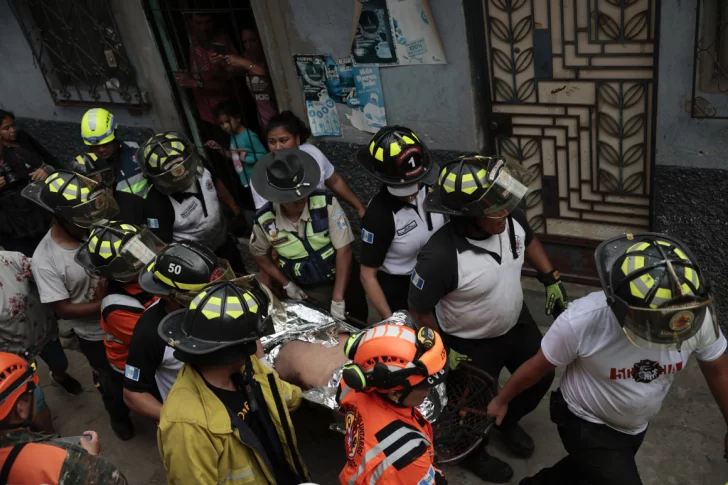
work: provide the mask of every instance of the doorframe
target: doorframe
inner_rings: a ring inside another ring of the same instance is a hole
[[[512,129],[505,120],[494,120],[492,110],[490,72],[488,60],[486,13],[485,0],[462,0],[463,6],[473,89],[476,99],[476,119],[480,124],[478,131],[481,141],[481,153],[489,154],[494,152],[497,135],[507,135],[512,133]],[[661,0],[655,0],[654,55],[654,69],[652,96],[652,133],[649,142],[651,149],[651,158],[649,162],[650,176],[649,215],[648,213],[649,230],[653,230],[656,224],[654,205],[657,132],[659,61],[659,51],[661,27]],[[553,254],[559,251],[559,247],[568,246],[583,252],[591,252],[600,244],[601,240],[584,239],[568,236],[545,234],[539,234],[538,238],[544,245],[549,253]],[[585,276],[576,274],[562,273],[563,280],[586,285],[600,286],[599,279],[595,276]],[[537,276],[537,270],[525,265],[521,274],[528,276]]]

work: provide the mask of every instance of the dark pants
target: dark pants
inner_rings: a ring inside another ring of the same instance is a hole
[[[228,234],[226,236],[224,244],[215,251],[215,254],[219,257],[227,260],[234,272],[244,275],[244,274],[248,274],[239,249],[232,236]]]
[[[68,360],[60,341],[57,337],[55,340],[48,342],[38,354],[38,355],[48,366],[51,371],[55,373],[61,373],[66,371],[68,367]]]
[[[521,484],[538,485],[562,484],[567,485],[642,485],[635,460],[635,456],[643,441],[646,431],[636,435],[629,435],[615,430],[605,425],[595,424],[576,417],[569,411],[559,393],[557,399],[552,399],[552,417],[554,414],[553,407],[557,406],[563,408],[556,412],[564,416],[558,427],[559,435],[568,455],[552,467],[543,469],[533,477],[523,480]]]
[[[127,420],[130,411],[123,401],[123,374],[112,369],[107,359],[105,346],[103,341],[90,341],[79,337],[80,351],[85,356],[92,368],[93,372],[93,380],[95,385],[101,394],[104,405],[112,421]]]
[[[488,373],[497,380],[501,371],[505,367],[512,373],[525,362],[539,352],[542,335],[524,302],[516,325],[505,334],[498,337],[487,339],[464,339],[443,333],[443,340],[448,347],[468,356],[472,364]],[[500,427],[507,428],[514,426],[521,418],[535,409],[550,387],[554,377],[554,373],[550,372],[540,381],[510,402],[508,412]]]
[[[391,311],[395,312],[399,310],[408,310],[408,295],[410,283],[410,275],[392,275],[382,271],[378,271],[377,278],[379,284],[384,294]]]

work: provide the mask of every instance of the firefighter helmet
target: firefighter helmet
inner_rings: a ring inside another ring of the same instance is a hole
[[[18,399],[25,394],[33,391],[39,384],[39,379],[32,365],[20,356],[10,353],[4,352],[0,352],[0,421],[6,419],[9,415]]]
[[[421,181],[428,182],[434,182],[437,172],[436,167],[432,162],[427,147],[411,129],[399,126],[381,128],[373,137],[367,146],[361,149],[357,154],[357,159],[360,165],[372,176],[390,186],[411,185]]]
[[[114,115],[108,111],[102,108],[94,108],[87,111],[84,115],[81,122],[81,130],[84,143],[89,146],[103,145],[112,141],[115,139],[115,132],[117,125]]]

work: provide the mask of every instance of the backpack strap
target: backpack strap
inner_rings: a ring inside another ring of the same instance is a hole
[[[10,473],[13,466],[18,456],[22,450],[28,443],[24,442],[25,443],[20,443],[13,446],[5,461],[1,470],[0,471],[0,485],[7,485]]]

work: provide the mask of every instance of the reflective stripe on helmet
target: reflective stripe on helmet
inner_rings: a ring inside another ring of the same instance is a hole
[[[222,316],[221,309],[222,301],[220,297],[212,296],[208,298],[203,307],[201,307],[201,312],[206,318],[211,319]]]

